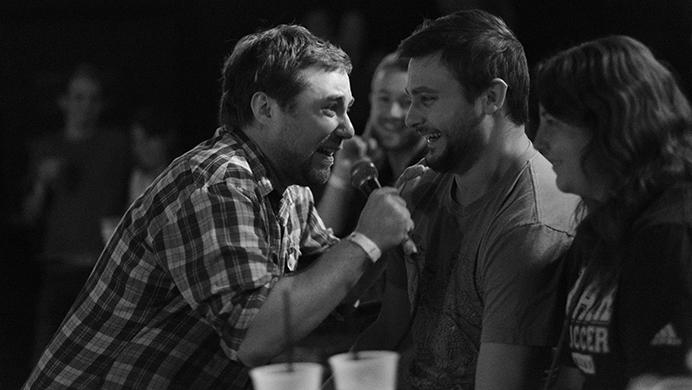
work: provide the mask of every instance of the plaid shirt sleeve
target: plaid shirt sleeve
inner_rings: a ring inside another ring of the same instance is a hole
[[[273,259],[271,245],[272,240],[266,206],[257,193],[243,191],[241,186],[234,186],[225,181],[200,188],[191,194],[190,198],[182,204],[178,212],[154,239],[155,253],[159,254],[158,259],[170,273],[181,294],[193,310],[212,326],[221,337],[226,353],[232,360],[237,360],[236,352],[252,319],[259,309],[273,286],[281,275],[281,270]]]
[[[312,193],[308,188],[295,186],[296,192],[293,196],[298,200],[295,203],[294,212],[300,215],[294,218],[302,221],[302,228],[300,231],[302,235],[300,239],[301,253],[310,256],[320,254],[329,247],[340,240],[333,234],[332,229],[325,226],[323,221],[317,212]]]

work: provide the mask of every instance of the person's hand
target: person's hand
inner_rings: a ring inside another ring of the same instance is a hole
[[[420,162],[418,163],[407,167],[397,179],[395,185],[401,192],[404,186],[412,184],[421,176],[427,172],[430,168],[426,166]]]
[[[408,232],[412,230],[414,226],[409,210],[407,209],[405,200],[399,196],[397,189],[392,187],[383,187],[372,192],[360,216],[355,230],[363,234],[375,242],[382,251],[386,250],[401,243],[408,238]]]

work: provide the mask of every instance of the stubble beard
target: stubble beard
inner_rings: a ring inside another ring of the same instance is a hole
[[[438,173],[453,172],[458,174],[462,174],[468,171],[478,160],[484,148],[483,142],[481,138],[481,133],[479,129],[481,117],[477,117],[467,121],[461,121],[460,124],[447,133],[448,141],[446,147],[437,157],[427,154],[426,159],[428,166]]]
[[[304,165],[302,170],[304,179],[306,183],[303,185],[312,186],[319,186],[325,184],[328,180],[331,173],[331,169],[320,169],[313,167],[312,162],[313,155]]]

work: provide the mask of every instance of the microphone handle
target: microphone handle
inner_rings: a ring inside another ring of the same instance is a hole
[[[381,188],[381,185],[378,180],[377,177],[368,177],[367,179],[362,181],[359,186],[360,190],[367,196],[368,196],[375,190]]]

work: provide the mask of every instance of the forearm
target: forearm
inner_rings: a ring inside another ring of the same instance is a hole
[[[284,350],[290,341],[296,341],[304,337],[321,323],[324,318],[338,305],[357,281],[370,260],[361,248],[347,240],[342,240],[323,255],[311,266],[304,271],[294,275],[285,277],[278,281],[250,325],[245,337],[238,350],[239,358],[247,365],[254,366],[264,363]],[[291,334],[294,340],[288,340],[285,333],[284,310],[286,291],[290,300]]]
[[[295,340],[303,338],[318,325],[343,299],[363,273],[370,259],[362,246],[367,247],[368,243],[357,244],[347,239],[332,246],[307,269],[295,275],[282,278],[274,286],[259,310],[250,323],[244,339],[238,349],[238,355],[241,361],[248,365],[262,364],[282,351],[287,344],[283,323],[284,313],[284,293],[289,291],[291,313],[290,330]],[[405,202],[396,193],[395,188],[383,188],[374,191],[370,196],[357,225],[356,230],[367,238],[381,251],[385,251],[399,244],[412,224]]]

